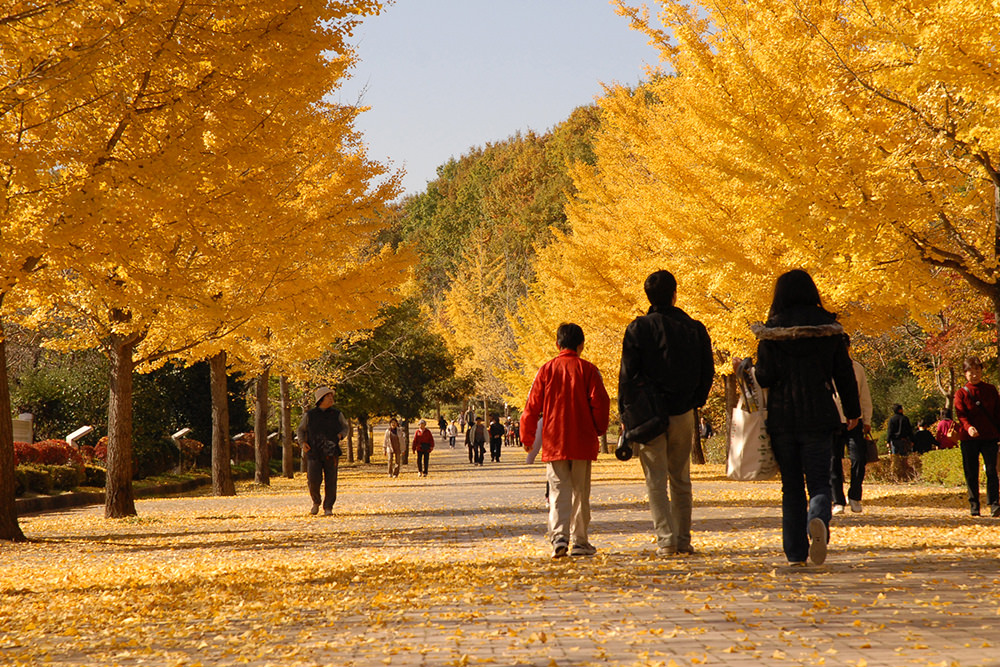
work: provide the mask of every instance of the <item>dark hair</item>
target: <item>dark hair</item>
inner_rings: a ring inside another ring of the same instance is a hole
[[[928,414],[920,421],[919,425],[926,429],[933,425],[935,421],[933,414]]]
[[[951,419],[951,410],[947,408],[942,408],[939,412],[939,419]]]
[[[658,270],[648,276],[644,284],[644,291],[651,305],[666,306],[672,305],[677,286],[676,278],[669,271],[663,270]]]
[[[799,269],[794,269],[783,274],[776,280],[772,302],[769,313],[769,319],[783,312],[800,307],[817,307],[824,310],[818,290],[812,278],[806,271]]]
[[[584,333],[582,329],[579,325],[572,323],[564,323],[559,325],[556,334],[556,340],[557,344],[560,349],[570,349],[574,350],[584,343]]]
[[[895,413],[901,413],[903,409],[901,404],[896,403],[892,405],[892,412]]]
[[[983,369],[983,364],[981,360],[978,356],[967,356],[963,362],[963,372],[969,370],[973,367]]]

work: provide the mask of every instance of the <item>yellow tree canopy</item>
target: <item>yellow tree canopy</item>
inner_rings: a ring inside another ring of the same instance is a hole
[[[70,0],[21,14],[5,37],[23,61],[9,63],[14,93],[4,119],[5,146],[19,159],[36,143],[60,145],[51,161],[16,160],[7,189],[19,198],[17,229],[28,230],[33,217],[48,222],[38,231],[47,269],[32,277],[30,296],[16,302],[29,321],[59,324],[67,345],[102,345],[113,358],[108,507],[113,516],[135,512],[112,487],[130,458],[130,375],[135,362],[170,354],[231,332],[252,321],[269,331],[292,329],[288,317],[354,328],[378,307],[353,297],[354,289],[370,297],[391,282],[363,272],[366,262],[377,268],[388,257],[360,258],[356,253],[370,245],[376,210],[397,191],[395,179],[370,187],[385,169],[367,160],[352,123],[358,110],[324,102],[353,61],[346,41],[359,16],[379,11],[379,3],[365,0],[243,3],[170,1],[127,5],[110,18]],[[38,30],[50,34],[54,24],[66,29],[56,37],[91,46],[78,66],[72,46],[49,50],[68,61],[63,67],[46,67],[46,49],[32,51],[31,40]],[[53,245],[52,228],[74,230],[67,244]],[[62,184],[62,189],[38,187],[35,182]],[[243,332],[252,342],[260,326]],[[344,304],[338,312],[323,304]]]
[[[822,0],[803,2],[723,0],[704,7],[666,0],[657,3],[657,25],[641,10],[619,2],[619,11],[658,46],[671,74],[657,73],[638,90],[614,89],[603,100],[597,165],[576,170],[577,196],[568,209],[572,232],[557,250],[565,264],[540,273],[534,293],[548,315],[599,312],[613,299],[625,314],[641,302],[641,280],[651,268],[673,270],[680,283],[679,304],[708,325],[717,348],[744,355],[754,347],[748,324],[765,317],[776,275],[801,266],[814,275],[828,307],[839,312],[849,329],[881,330],[911,315],[918,318],[941,309],[942,270],[957,271],[972,289],[1000,304],[996,287],[998,234],[995,198],[1000,160],[1000,131],[993,120],[1000,109],[1000,73],[992,66],[999,15],[994,6],[932,1],[847,3]],[[615,368],[615,359],[597,359],[602,368]],[[525,376],[532,365],[522,358]],[[618,355],[613,348],[594,353]]]
[[[50,293],[65,295],[79,317],[69,320],[78,345],[104,341],[109,334],[141,334],[138,360],[184,345],[183,339],[221,332],[253,317],[264,319],[297,312],[318,284],[325,293],[342,276],[351,276],[339,291],[349,293],[351,280],[359,285],[357,249],[370,241],[376,209],[397,190],[395,179],[369,191],[371,181],[385,173],[382,167],[367,160],[351,124],[358,109],[333,106],[322,100],[344,75],[352,59],[345,41],[358,14],[377,10],[377,3],[202,3],[170,2],[136,9],[123,20],[124,27],[101,43],[102,64],[70,100],[62,99],[63,87],[54,84],[22,107],[22,115],[52,116],[51,107],[90,101],[85,108],[38,124],[60,126],[67,171],[73,171],[75,189],[55,204],[60,217],[87,232],[79,241],[49,251],[52,265],[72,269],[55,273],[37,289],[39,298],[47,301]]]

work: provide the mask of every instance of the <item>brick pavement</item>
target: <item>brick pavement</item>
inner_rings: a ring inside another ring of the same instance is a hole
[[[596,557],[550,561],[544,535],[543,467],[524,465],[521,451],[505,448],[502,463],[470,468],[464,450],[438,446],[432,456],[430,477],[418,479],[412,460],[400,479],[387,479],[376,466],[344,468],[334,517],[309,517],[303,479],[275,481],[273,489],[229,498],[193,497],[139,501],[140,523],[110,526],[98,534],[71,521],[101,512],[98,507],[24,519],[26,531],[49,541],[79,546],[77,557],[93,567],[126,554],[169,567],[210,563],[216,550],[246,550],[251,568],[289,563],[292,580],[315,587],[316,596],[280,618],[248,605],[194,625],[187,641],[172,638],[170,627],[144,628],[142,641],[173,656],[176,664],[427,665],[463,664],[598,665],[962,665],[1000,665],[1000,570],[1000,522],[962,516],[960,489],[929,495],[871,486],[865,513],[836,519],[830,560],[824,567],[800,569],[782,563],[777,483],[741,484],[721,479],[718,468],[696,469],[694,522],[696,557],[659,559],[652,553],[651,527],[638,465],[603,457],[594,470],[592,541],[601,550]],[[95,634],[93,651],[61,649],[56,638],[42,648],[51,664],[101,664],[108,654]],[[171,533],[171,549],[155,546],[159,517],[184,517],[187,529]],[[16,566],[26,568],[47,558],[45,544],[16,552]],[[159,664],[127,651],[115,653],[114,664]],[[259,637],[261,650],[232,657],[232,646]],[[32,652],[0,642],[0,663]],[[887,538],[900,531],[916,536],[910,541]]]

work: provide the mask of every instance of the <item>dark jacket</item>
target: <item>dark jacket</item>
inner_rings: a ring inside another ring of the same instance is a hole
[[[905,440],[912,440],[913,432],[912,425],[909,419],[903,413],[899,412],[894,414],[888,419],[886,437],[888,443],[893,444]]]
[[[978,432],[977,440],[1000,440],[1000,396],[995,386],[986,382],[981,382],[975,385],[968,383],[962,387],[956,392],[954,400],[955,413],[960,426],[958,439],[963,442],[973,440],[967,431],[970,426],[975,427]]]
[[[710,338],[704,325],[676,307],[651,306],[647,315],[638,317],[630,323],[624,334],[618,391],[619,414],[624,413],[624,401],[638,392],[652,389],[660,394],[669,415],[679,415],[704,405],[710,391],[714,375],[714,362]]]
[[[755,325],[753,329],[759,340],[756,378],[762,387],[769,389],[767,401],[767,427],[769,432],[840,430],[842,422],[833,397],[835,381],[846,419],[859,419],[861,412],[857,384],[841,326],[833,315],[818,307],[794,309],[770,320],[764,325]]]
[[[314,407],[303,414],[297,433],[300,442],[307,442],[309,446],[308,457],[316,460],[320,460],[336,455],[340,440],[347,435],[348,426],[340,411],[332,407],[325,410],[318,407]]]
[[[912,436],[913,451],[918,454],[926,453],[935,449],[937,444],[935,437],[930,431],[918,429]]]
[[[498,422],[492,422],[489,427],[489,433],[491,441],[497,441],[501,439],[506,433],[506,429],[503,425]]]

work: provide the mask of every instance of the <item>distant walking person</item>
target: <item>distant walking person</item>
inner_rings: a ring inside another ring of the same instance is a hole
[[[714,435],[714,429],[711,423],[703,416],[701,415],[699,425],[699,435],[702,440],[706,440],[710,438]]]
[[[471,435],[470,440],[472,446],[473,460],[474,465],[483,466],[488,432],[482,417],[476,416],[470,431]]]
[[[314,391],[315,407],[304,413],[297,430],[297,437],[303,452],[307,459],[307,484],[313,504],[310,513],[316,516],[322,503],[325,515],[332,515],[332,509],[336,501],[339,458],[342,454],[339,442],[349,433],[349,424],[340,411],[333,407],[334,401],[334,392],[330,387],[322,386]],[[325,478],[324,496],[320,494]]]
[[[1000,436],[1000,397],[995,386],[983,380],[983,366],[979,357],[969,356],[963,363],[967,383],[955,393],[954,404],[959,426],[959,438],[971,516],[980,516],[979,462],[980,456],[985,467],[987,495],[991,516],[1000,518],[1000,484],[997,471],[998,443]]]
[[[847,430],[846,423],[839,397],[835,395],[838,410],[841,414],[842,428],[835,441],[833,455],[831,461],[831,485],[833,496],[832,514],[836,515],[844,513],[848,500],[853,513],[862,512],[862,487],[867,465],[867,444],[865,436],[870,433],[873,408],[866,372],[860,363],[852,359],[852,366],[858,390],[862,418],[853,430]],[[846,499],[843,490],[844,484],[843,461],[845,449],[850,461],[850,484]],[[849,350],[850,344],[849,337],[845,335],[845,343]]]
[[[384,447],[388,461],[388,475],[391,477],[398,477],[400,472],[400,467],[402,451],[404,445],[402,432],[400,432],[397,419],[393,418],[390,422],[385,434]]]
[[[930,428],[934,423],[933,415],[929,415],[918,421],[917,430],[914,432],[912,440],[914,453],[922,455],[934,450],[937,445],[936,439]]]
[[[428,477],[429,457],[435,446],[433,435],[427,427],[427,421],[422,419],[418,423],[418,427],[413,437],[412,448],[417,456],[417,465],[419,477]]]
[[[552,558],[593,555],[596,551],[589,541],[591,467],[599,452],[599,436],[606,432],[609,420],[610,401],[599,371],[595,365],[580,358],[585,343],[583,329],[577,324],[560,324],[555,336],[559,354],[540,368],[532,384],[521,418],[521,431],[524,449],[530,452],[535,441],[539,417],[543,418],[541,459],[547,463],[547,474],[550,490],[549,532],[553,547]]]
[[[892,407],[893,414],[888,421],[887,430],[887,439],[891,454],[899,456],[904,456],[909,455],[912,451],[912,438],[913,432],[912,425],[910,421],[903,412],[903,407],[899,404],[894,404]]]
[[[946,409],[941,409],[939,413],[939,420],[935,426],[934,429],[938,449],[949,449],[958,446],[958,424],[952,420],[950,410]]]
[[[810,275],[803,270],[792,270],[780,276],[776,282],[767,323],[752,327],[759,340],[756,377],[761,386],[769,389],[767,401],[767,429],[780,470],[782,487],[782,531],[784,552],[790,565],[805,565],[808,559],[818,566],[826,560],[832,506],[831,499],[830,465],[834,440],[841,428],[841,419],[831,394],[834,384],[838,391],[849,432],[857,427],[861,411],[856,380],[844,337],[844,330],[834,315],[823,307],[818,291]]]
[[[444,416],[439,414],[438,422],[439,428],[440,437],[442,438],[446,437],[446,431],[448,423]]]
[[[499,463],[501,455],[503,442],[503,438],[506,433],[506,430],[495,414],[491,419],[489,427],[490,447],[491,461]]]
[[[619,414],[625,414],[627,404],[642,397],[665,411],[666,431],[653,435],[648,442],[637,442],[639,458],[643,469],[657,543],[657,555],[693,554],[691,530],[692,494],[690,463],[692,444],[696,431],[695,410],[705,404],[713,382],[714,364],[711,342],[705,326],[676,306],[677,286],[675,277],[669,271],[661,270],[649,275],[643,286],[650,305],[647,314],[636,318],[628,326],[624,334],[619,379]],[[711,434],[708,421],[704,419],[703,438]]]
[[[458,428],[454,420],[447,426],[446,433],[449,440],[450,448],[455,448],[457,439],[458,432]]]

